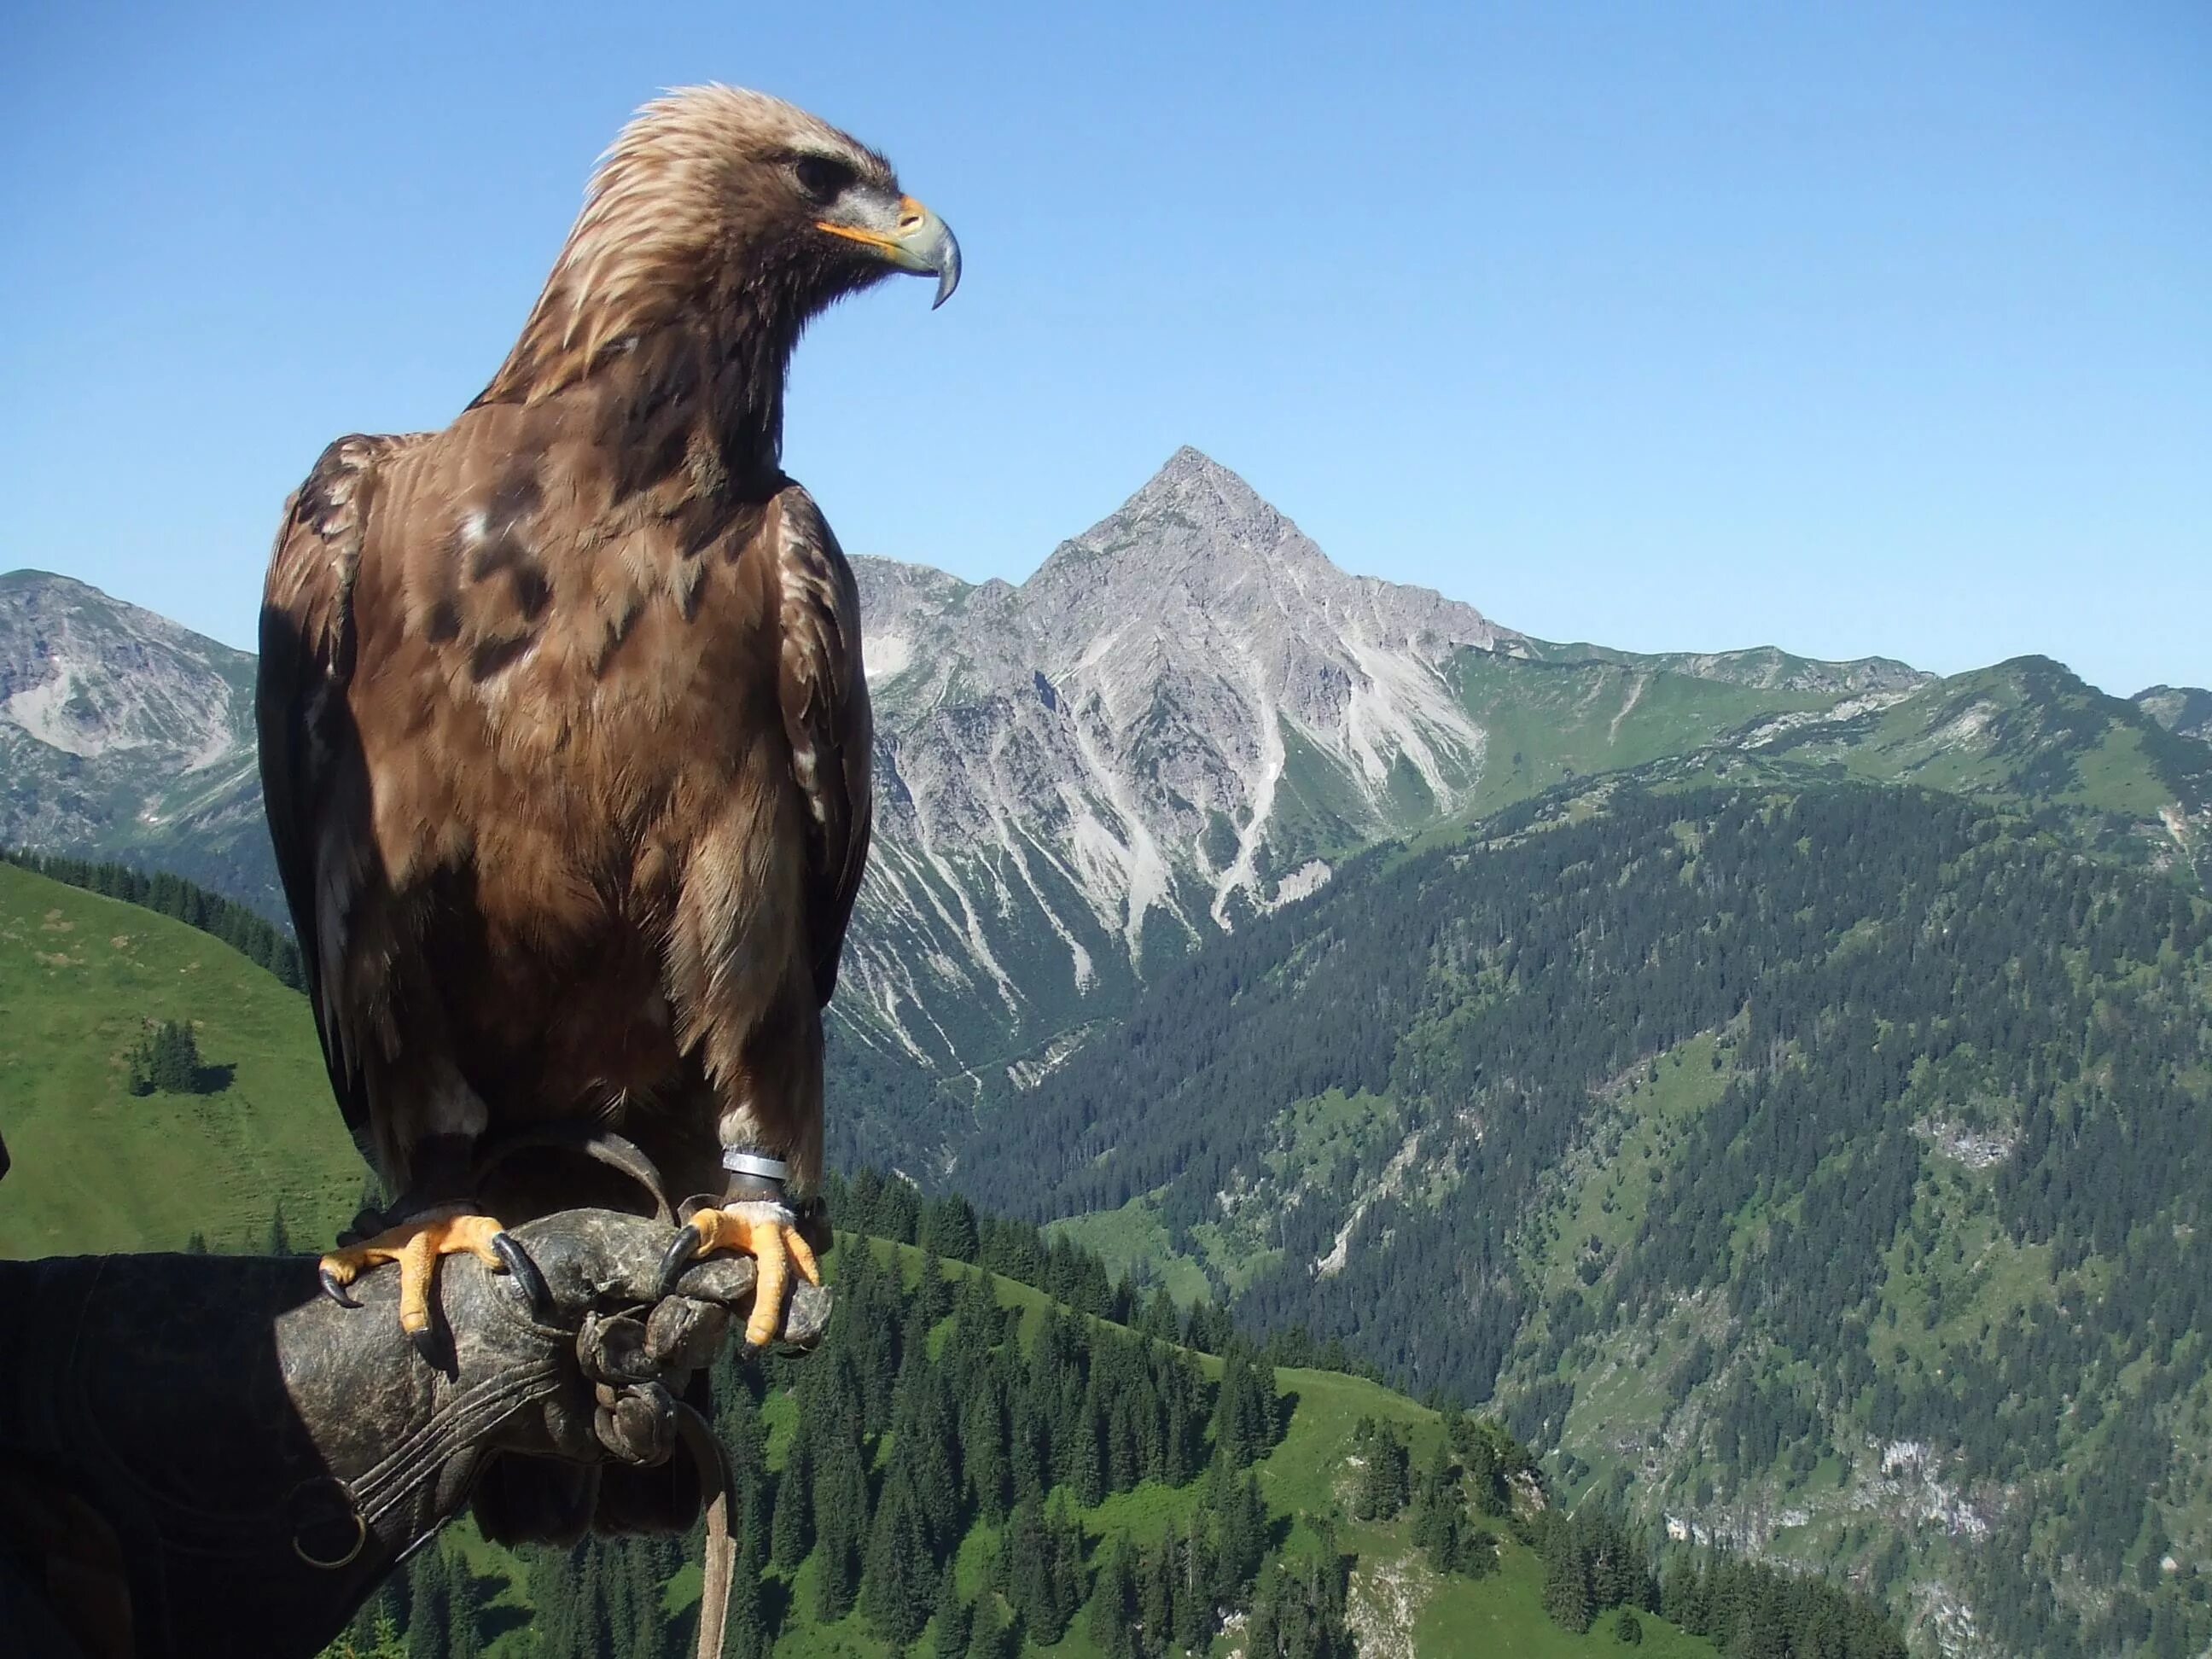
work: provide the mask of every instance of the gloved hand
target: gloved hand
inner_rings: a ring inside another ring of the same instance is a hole
[[[398,1561],[465,1504],[488,1460],[506,1453],[588,1467],[665,1463],[682,1439],[692,1445],[721,1559],[711,1542],[702,1650],[727,1584],[726,1502],[718,1449],[681,1395],[752,1300],[753,1263],[744,1256],[701,1259],[662,1297],[657,1285],[672,1227],[616,1212],[583,1209],[512,1228],[526,1259],[497,1273],[466,1256],[449,1259],[441,1279],[447,1366],[426,1366],[393,1316],[398,1273],[374,1272],[357,1282],[358,1311],[321,1297],[312,1260],[158,1255],[0,1263],[0,1630],[35,1631],[41,1618],[68,1633],[82,1659],[250,1652],[276,1659],[317,1653]],[[829,1293],[799,1286],[785,1327],[793,1346],[811,1346],[827,1325]]]

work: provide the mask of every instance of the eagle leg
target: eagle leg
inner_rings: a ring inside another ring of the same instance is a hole
[[[334,1250],[320,1258],[319,1274],[325,1293],[343,1306],[359,1306],[346,1289],[362,1274],[390,1261],[400,1267],[399,1323],[415,1347],[429,1356],[435,1346],[430,1302],[439,1256],[470,1253],[495,1272],[514,1271],[514,1259],[503,1246],[512,1246],[499,1221],[456,1206],[423,1212],[361,1243]]]
[[[663,1260],[661,1295],[669,1295],[691,1261],[718,1249],[738,1249],[753,1256],[758,1265],[755,1294],[744,1334],[744,1353],[749,1358],[765,1348],[783,1327],[785,1298],[793,1267],[809,1283],[818,1286],[823,1281],[814,1250],[799,1232],[796,1216],[781,1203],[746,1202],[698,1210],[681,1230]]]

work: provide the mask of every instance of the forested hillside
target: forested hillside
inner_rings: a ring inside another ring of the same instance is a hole
[[[1412,1388],[1498,1404],[1569,1490],[1613,1492],[1644,1517],[1802,1559],[1856,1562],[1936,1633],[2012,1653],[2198,1650],[2212,1632],[2197,1565],[2211,1540],[2211,1160],[2202,1130],[2212,1097],[2212,908],[2179,872],[2118,867],[2037,819],[1910,790],[1663,791],[1624,783],[1560,793],[1502,814],[1462,841],[1359,860],[1322,895],[1163,975],[1122,1028],[1100,1034],[966,1146],[956,1178],[981,1201],[1042,1219],[1059,1217],[1113,1257],[1231,1299],[1242,1318],[1340,1338]]]
[[[717,1423],[739,1469],[744,1536],[726,1651],[738,1656],[1012,1655],[1032,1650],[1115,1659],[1194,1653],[1334,1659],[1361,1654],[1573,1656],[1636,1645],[1677,1659],[1747,1651],[1814,1659],[1899,1659],[1902,1637],[1863,1596],[1702,1549],[1655,1550],[1650,1537],[1598,1502],[1568,1515],[1549,1504],[1527,1453],[1496,1422],[1425,1410],[1370,1382],[1325,1370],[1278,1369],[1285,1344],[1258,1352],[1204,1307],[1179,1318],[1163,1298],[1137,1302],[1091,1257],[1024,1225],[980,1218],[957,1198],[921,1206],[904,1183],[870,1179],[832,1195],[840,1211],[892,1237],[843,1236],[832,1263],[841,1301],[827,1346],[807,1360],[717,1369]],[[697,1540],[590,1540],[573,1552],[497,1552],[467,1534],[428,1553],[364,1613],[333,1655],[617,1659],[689,1656],[695,1637]]]

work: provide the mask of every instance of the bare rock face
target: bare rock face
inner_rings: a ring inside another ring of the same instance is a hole
[[[1526,643],[1473,609],[1429,592],[1346,574],[1236,475],[1186,447],[1112,516],[1057,549],[1026,583],[970,586],[934,571],[872,558],[857,561],[878,729],[878,842],[850,968],[872,1020],[921,1051],[968,1047],[959,1033],[916,1030],[910,1012],[939,1000],[931,973],[1012,1028],[1142,970],[1148,951],[1173,951],[1314,889],[1342,853],[1450,809],[1480,776],[1486,738],[1453,689],[1451,664],[1466,648],[1521,654]]]
[[[0,575],[0,841],[82,856],[131,852],[264,903],[276,893],[261,820],[252,712],[254,659],[78,581],[39,571]]]
[[[250,686],[252,659],[216,644],[152,613],[117,601],[82,583],[42,573],[20,571],[0,580],[9,603],[0,610],[0,719],[50,746],[83,757],[129,750],[167,755],[191,767],[216,764],[237,748],[244,731],[226,670],[242,672]]]
[[[2212,691],[2199,688],[2157,685],[2137,693],[2130,701],[2161,726],[2180,736],[2212,745]]]

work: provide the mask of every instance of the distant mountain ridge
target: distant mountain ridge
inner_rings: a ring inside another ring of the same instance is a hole
[[[1797,775],[1808,768],[1971,793],[2048,797],[2130,857],[2203,864],[2212,846],[2212,783],[2198,777],[2204,694],[2156,689],[2130,703],[2093,691],[2057,665],[2008,665],[1941,681],[1888,659],[1826,663],[1773,649],[1648,655],[1531,638],[1435,592],[1347,574],[1232,471],[1185,447],[1111,515],[1057,548],[1024,583],[969,583],[927,566],[856,558],[878,731],[876,848],[848,950],[839,1012],[849,1035],[901,1067],[1042,1076],[1098,1020],[1115,1018],[1162,965],[1325,884],[1346,858],[1376,842],[1493,810],[1581,776],[1662,763]],[[175,870],[280,915],[283,909],[257,803],[250,714],[252,659],[65,578],[22,571],[0,580],[0,840],[55,852],[123,857]]]
[[[2192,687],[2176,688],[2160,684],[2138,692],[2130,701],[2166,729],[2201,742],[2212,744],[2212,690]]]
[[[1827,707],[1852,694],[1903,695],[1929,678],[1893,661],[1822,664],[1771,650],[1654,658],[1534,640],[1434,592],[1346,574],[1241,477],[1187,447],[1110,516],[1056,550],[1025,582],[969,584],[924,566],[857,560],[878,728],[878,846],[848,970],[865,1002],[846,1012],[915,1057],[942,1066],[1010,1054],[1121,1005],[1136,981],[1188,950],[1320,887],[1345,855],[1485,803],[1484,781],[1516,773],[1492,753],[1498,713],[1470,688],[1471,665],[1581,665],[1750,691],[1751,697],[1709,695],[1657,747],[1711,740],[1732,720],[1767,708]],[[1642,693],[1639,679],[1618,704],[1562,711],[1564,720],[1603,719],[1610,744]],[[1519,706],[1558,682],[1544,674],[1514,681],[1504,701]],[[1509,799],[1553,778],[1510,787]]]
[[[2202,1025],[2212,860],[2212,694],[2163,686],[2118,699],[2037,655],[1938,679],[1886,659],[1826,664],[1776,650],[1650,655],[1533,639],[1438,594],[1348,575],[1233,474],[1190,450],[1019,586],[859,558],[878,726],[878,838],[831,1027],[832,1160],[883,1164],[1070,1229],[1100,1251],[1274,1320],[1302,1316],[1422,1381],[1498,1393],[1575,1490],[1632,1479],[1653,1521],[1874,1573],[1912,1571],[1923,1633],[1954,1652],[2030,1652],[2032,1642],[1953,1640],[1978,1615],[2025,1632],[2062,1593],[2086,1651],[2185,1587],[2135,1583],[2166,1538],[2186,1557],[2212,1540],[2212,1486],[2142,1503],[2166,1464],[2140,1425],[2187,1437],[2189,1468],[2209,1468],[2198,1277],[2154,1265],[2200,1251]],[[166,866],[281,914],[253,784],[250,659],[61,576],[0,577],[0,842]],[[2024,1386],[1991,1366],[2085,1377],[2082,1414],[2046,1399],[2014,1425],[1982,1409]],[[2160,1360],[2106,1285],[2178,1304],[2158,1318],[2192,1346]],[[19,915],[26,960],[76,967],[93,931],[57,957],[44,902]],[[1768,1292],[1848,1277],[1837,1297]]]
[[[0,841],[57,853],[131,855],[210,885],[265,910],[282,908],[261,814],[252,714],[254,658],[70,578],[30,569],[0,574]]]

